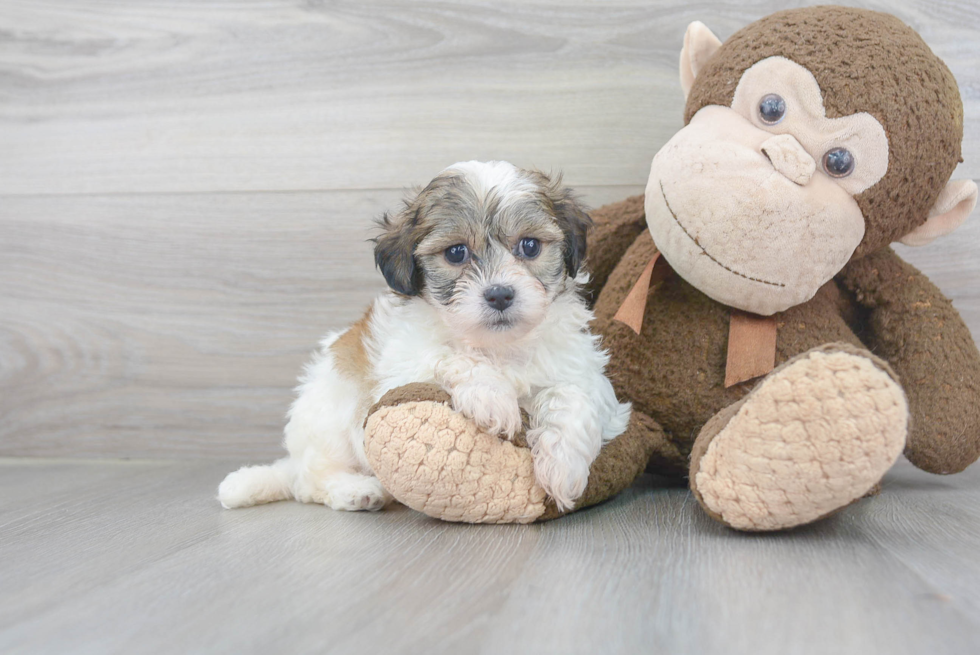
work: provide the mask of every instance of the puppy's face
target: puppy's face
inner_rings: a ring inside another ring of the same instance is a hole
[[[568,191],[539,172],[521,170],[503,162],[465,162],[446,169],[411,200],[397,217],[385,216],[375,250],[376,261],[392,289],[403,295],[420,296],[439,310],[444,321],[458,338],[477,346],[490,346],[524,336],[544,319],[555,297],[575,286],[567,284],[568,278],[574,277],[585,254],[586,234],[592,222]]]

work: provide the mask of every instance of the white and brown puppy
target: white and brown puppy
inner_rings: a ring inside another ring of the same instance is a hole
[[[587,328],[592,317],[579,292],[590,219],[569,192],[540,172],[521,170],[506,162],[464,162],[449,167],[409,201],[397,216],[385,216],[375,250],[376,261],[391,289],[376,299],[364,317],[346,331],[327,336],[303,377],[285,429],[288,456],[268,466],[245,467],[228,475],[219,487],[218,498],[227,509],[292,498],[345,510],[377,510],[390,499],[365,459],[363,426],[369,408],[388,390],[413,382],[437,382],[451,394],[455,408],[490,432],[511,438],[522,426],[520,407],[529,413],[531,424],[527,435],[538,481],[561,508],[570,508],[585,489],[590,467],[602,444],[621,434],[627,426],[631,406],[619,403],[604,373],[607,357]]]

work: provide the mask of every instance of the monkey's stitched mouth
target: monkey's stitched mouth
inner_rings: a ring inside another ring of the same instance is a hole
[[[777,287],[786,287],[784,283],[773,282],[750,276],[735,270],[720,261],[712,255],[696,240],[679,220],[676,214],[671,207],[664,190],[662,181],[659,181],[662,195],[665,205],[676,223],[695,246],[701,250],[703,254],[719,266],[733,274],[751,281]]]

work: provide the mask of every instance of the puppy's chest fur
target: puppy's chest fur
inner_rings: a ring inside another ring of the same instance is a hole
[[[511,383],[523,402],[541,389],[563,382],[574,381],[576,369],[592,364],[593,357],[601,355],[594,350],[592,337],[586,331],[590,315],[579,297],[563,299],[553,304],[545,321],[535,330],[517,343],[508,344],[496,349],[470,349],[454,341],[431,307],[421,298],[403,299],[388,293],[375,300],[362,318],[329,343],[328,349],[337,372],[356,386],[366,408],[377,401],[390,389],[416,382],[437,382],[437,366],[450,357],[472,357],[474,362],[489,363]]]

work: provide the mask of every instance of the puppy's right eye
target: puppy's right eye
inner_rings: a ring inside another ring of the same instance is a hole
[[[463,264],[469,257],[469,248],[464,244],[458,244],[449,247],[445,251],[445,257],[448,262],[454,264]]]
[[[540,242],[538,239],[530,238],[522,238],[518,245],[518,252],[520,256],[526,259],[535,259],[540,253]]]

